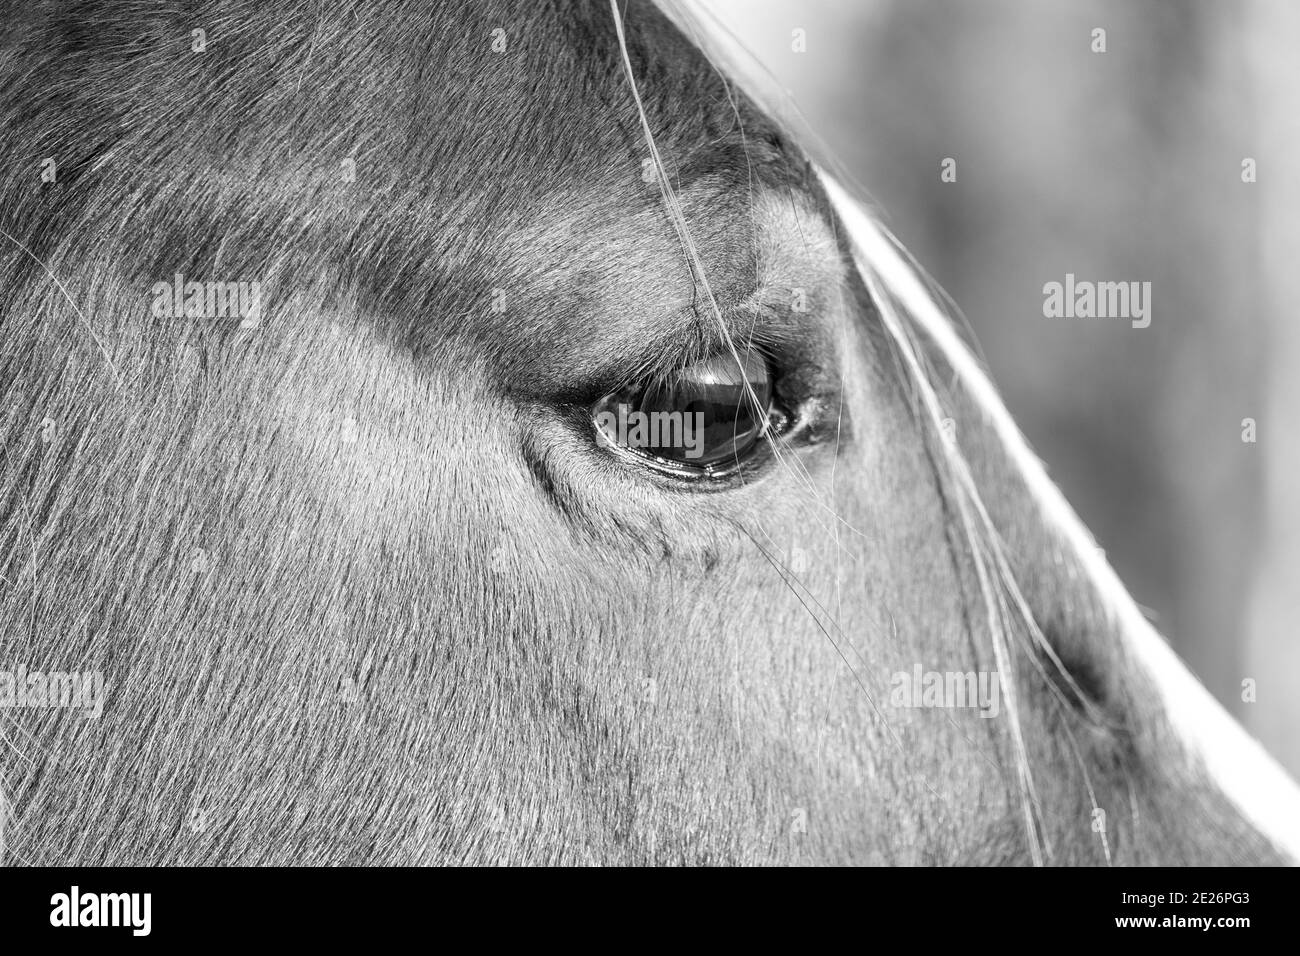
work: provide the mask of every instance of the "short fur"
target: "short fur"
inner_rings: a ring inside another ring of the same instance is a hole
[[[891,672],[996,668],[972,547],[917,387],[807,154],[651,4],[629,5],[622,47],[605,3],[254,3],[6,3],[0,62],[1,229],[0,668],[102,669],[110,689],[100,720],[58,710],[0,710],[6,863],[1022,863],[1034,858],[1017,767],[1026,763],[1037,783],[1031,813],[1051,863],[1247,862],[1282,858],[1185,755],[1077,554],[1041,514],[1013,459],[966,392],[945,393],[976,481],[1040,629],[1088,697],[1081,702],[1040,649],[1014,658],[1025,756],[1018,758],[1009,721],[887,706]],[[648,475],[597,448],[580,410],[595,397],[719,349],[719,328],[699,303],[706,280],[733,335],[780,357],[785,399],[813,422],[742,486],[707,495]],[[153,317],[149,288],[179,273],[196,280],[263,282],[262,324]],[[643,177],[648,150],[622,58],[624,50],[701,266],[689,266],[657,185]],[[787,308],[793,287],[807,291],[809,312]],[[44,158],[55,158],[57,181],[41,183]],[[808,571],[790,570],[793,548],[808,555]]]

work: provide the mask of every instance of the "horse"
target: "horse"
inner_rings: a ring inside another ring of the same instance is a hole
[[[1144,618],[1021,437],[945,300],[849,180],[786,116],[724,31],[699,11],[668,2],[244,1],[9,3],[0,51],[3,459],[0,492],[0,846],[8,865],[788,864],[1099,865],[1293,863],[1300,855],[1300,794],[1281,769],[1225,714]],[[624,427],[630,414],[681,416],[666,437],[637,441]]]

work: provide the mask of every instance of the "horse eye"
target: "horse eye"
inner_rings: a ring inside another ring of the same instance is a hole
[[[773,416],[771,379],[766,359],[751,350],[737,357],[729,352],[693,364],[659,383],[606,396],[591,407],[597,438],[606,445],[640,454],[653,464],[677,473],[710,474],[739,465],[755,448]]]

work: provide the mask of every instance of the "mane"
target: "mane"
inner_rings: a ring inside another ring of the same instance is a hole
[[[655,0],[656,5],[690,38],[721,75],[756,104],[810,158],[848,244],[856,270],[874,302],[920,407],[937,465],[951,490],[977,575],[999,675],[1006,694],[1026,836],[1034,865],[1043,865],[1051,851],[1044,841],[1033,778],[1026,751],[1012,667],[1015,637],[1041,653],[1056,670],[1085,718],[1099,725],[1105,721],[1079,687],[1035,620],[959,443],[940,439],[943,414],[935,372],[926,358],[925,343],[936,350],[985,419],[1046,523],[1059,533],[1101,600],[1103,612],[1122,633],[1157,689],[1170,724],[1207,773],[1260,832],[1294,854],[1300,854],[1300,820],[1290,811],[1300,799],[1300,791],[1271,756],[1235,722],[1179,659],[1146,618],[1019,430],[978,357],[956,328],[963,321],[948,298],[879,219],[865,193],[802,120],[789,98],[733,33],[713,14],[675,0]],[[1080,758],[1093,810],[1098,805]],[[1052,680],[1047,686],[1062,704],[1065,698]],[[1103,837],[1103,848],[1108,864],[1111,852]]]
[[[878,276],[891,295],[907,305],[904,314],[937,347],[985,416],[1046,520],[1060,532],[1103,600],[1107,612],[1130,641],[1137,658],[1157,685],[1170,723],[1205,763],[1205,770],[1261,832],[1293,852],[1300,847],[1300,821],[1291,810],[1300,793],[1282,768],[1227,712],[1190,672],[1144,615],[1111,566],[1104,560],[1092,537],[1018,429],[987,374],[957,334],[948,314],[888,232],[851,196],[835,176],[822,171],[822,182],[851,237],[862,270]],[[988,545],[996,550],[1001,584],[1010,592],[1038,639],[1043,635],[1029,614],[992,525],[982,525]],[[969,470],[954,442],[944,446],[953,466],[969,476]],[[973,483],[968,491],[983,520],[988,518]],[[927,392],[933,390],[931,383],[922,383]]]

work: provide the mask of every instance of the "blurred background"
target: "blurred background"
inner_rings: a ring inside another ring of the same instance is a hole
[[[1286,0],[1150,0],[703,0],[786,89],[812,129],[883,208],[891,227],[965,312],[1014,417],[1137,599],[1203,682],[1296,775],[1300,775],[1300,507],[1300,320],[1300,185],[1300,4]],[[1043,285],[1068,274],[1095,281],[1151,281],[1151,326],[1136,330],[1125,320],[1044,318]],[[955,182],[940,181],[943,160],[955,159]],[[1243,441],[1244,418],[1255,421],[1255,442]],[[1247,679],[1255,681],[1255,702],[1242,699]],[[1097,29],[1105,30],[1105,52],[1097,52]],[[1242,181],[1249,158],[1256,182]]]

